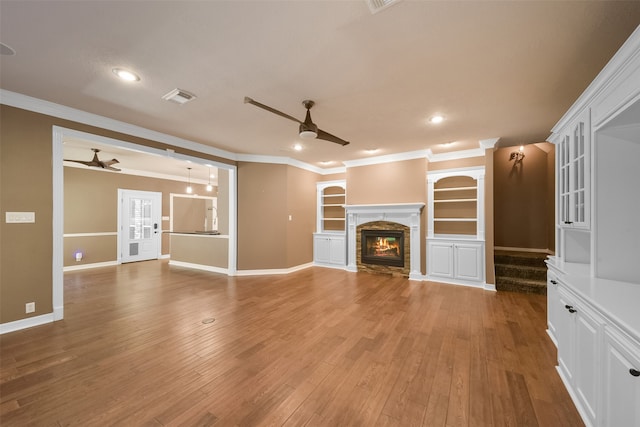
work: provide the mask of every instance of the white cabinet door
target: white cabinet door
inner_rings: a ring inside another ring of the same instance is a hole
[[[603,322],[595,314],[588,312],[586,308],[578,306],[575,315],[575,361],[574,366],[575,390],[584,412],[590,420],[592,425],[596,425],[597,418],[598,404],[597,406],[601,371],[599,368],[600,364],[600,332]]]
[[[346,243],[344,235],[318,234],[314,234],[314,262],[318,264],[330,266],[342,266],[346,265]]]
[[[323,236],[314,236],[314,260],[319,263],[329,263],[330,261],[331,250],[330,249],[330,241],[327,237]]]
[[[454,257],[455,277],[463,280],[478,281],[482,280],[483,276],[482,253],[483,248],[481,244],[467,243],[455,243],[453,249]]]
[[[560,309],[562,307],[558,301],[559,297],[558,290],[558,281],[555,275],[553,275],[550,270],[548,273],[547,294],[547,324],[548,328],[547,331],[555,345],[558,346],[558,336],[557,328],[559,323],[559,319],[561,315]]]
[[[430,242],[428,248],[428,252],[429,274],[435,276],[453,278],[454,274],[454,263],[453,244],[448,242]]]
[[[330,263],[338,265],[346,265],[346,253],[345,238],[341,236],[337,236],[335,237],[329,237],[329,259]]]
[[[569,384],[573,384],[575,351],[575,316],[573,316],[575,309],[571,302],[571,298],[560,289],[558,294],[558,298],[556,302],[556,307],[558,318],[558,323],[556,328],[558,341],[558,349],[557,354],[560,373]]]
[[[629,342],[625,339],[609,331],[605,331],[604,372],[603,403],[603,415],[601,426],[617,426],[640,427],[640,346]]]

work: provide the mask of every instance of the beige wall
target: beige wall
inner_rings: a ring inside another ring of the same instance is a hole
[[[315,230],[316,212],[316,183],[318,179],[318,175],[312,172],[289,166],[287,170],[287,254],[286,268],[305,264],[313,261],[313,242],[312,235]]]
[[[282,269],[313,262],[313,235],[315,224],[317,174],[286,165],[240,162],[238,166],[238,270]]]
[[[52,312],[52,160],[52,146],[51,121],[40,121],[43,116],[2,105],[0,111],[0,207],[3,216],[6,211],[22,211],[35,212],[36,222],[31,224],[6,224],[3,217],[0,223],[0,322],[2,323]],[[28,315],[24,313],[26,302],[36,302],[36,312]]]
[[[511,152],[517,151],[517,147],[508,147],[499,149],[494,152],[494,177],[495,181],[494,190],[495,246],[516,248],[537,249],[545,250],[553,247],[553,230],[554,220],[553,215],[554,197],[553,193],[554,183],[549,183],[549,179],[553,174],[553,162],[545,151],[534,145],[527,145],[524,152],[525,157],[521,164],[514,167],[514,161],[509,159]]]
[[[416,159],[375,165],[352,167],[347,169],[347,201],[348,205],[359,204],[381,204],[426,202],[426,170],[427,164],[424,159]]]
[[[227,237],[199,235],[189,235],[171,234],[170,238],[171,244],[171,260],[226,269],[228,268],[228,257],[229,253],[228,249],[229,243]]]
[[[287,165],[240,162],[238,166],[238,270],[245,270],[281,268],[286,267],[287,249]]]

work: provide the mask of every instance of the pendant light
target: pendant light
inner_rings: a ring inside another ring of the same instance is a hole
[[[191,194],[192,194],[193,190],[190,181],[190,173],[191,169],[192,168],[188,167],[188,185],[186,189],[186,193]]]
[[[208,168],[209,174],[209,179],[208,184],[206,188],[206,191],[211,192],[213,189],[213,187],[211,183],[211,170],[212,169]]]

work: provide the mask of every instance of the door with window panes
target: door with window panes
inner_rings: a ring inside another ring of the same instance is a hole
[[[120,221],[119,234],[121,263],[158,259],[161,252],[161,215],[162,193],[119,189]]]

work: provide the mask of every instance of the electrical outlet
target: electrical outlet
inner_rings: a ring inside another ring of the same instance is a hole
[[[25,313],[31,313],[35,312],[35,302],[30,302],[25,304]]]

